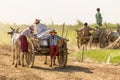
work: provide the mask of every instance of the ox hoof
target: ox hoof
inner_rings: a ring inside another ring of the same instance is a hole
[[[31,68],[34,66],[32,65],[27,66],[30,68]]]
[[[47,62],[43,63],[46,64],[47,64]]]
[[[52,67],[52,65],[49,66]]]
[[[21,65],[20,61],[18,64],[19,65]]]
[[[14,62],[11,64],[14,65]]]
[[[17,65],[22,65],[20,63]]]
[[[23,67],[24,67],[23,63],[22,66]]]
[[[53,64],[55,66],[58,64]]]
[[[15,68],[17,68],[17,64],[16,63]]]

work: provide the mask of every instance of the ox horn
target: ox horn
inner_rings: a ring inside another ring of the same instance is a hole
[[[11,27],[10,25],[10,29],[13,30],[15,30]]]
[[[15,30],[19,31],[20,27],[19,27]]]

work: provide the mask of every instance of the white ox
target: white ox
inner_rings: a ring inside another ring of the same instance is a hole
[[[14,29],[11,27],[10,27],[12,31],[7,33],[11,35],[11,48],[13,55],[13,60],[12,64],[16,67],[19,65],[21,65],[20,60],[21,62],[20,58],[21,59],[20,57],[21,55],[20,53],[22,52],[21,47],[21,42],[19,38],[20,34],[18,30],[19,30],[19,28],[15,29]],[[22,53],[22,58],[22,66],[24,66],[24,56],[26,56],[26,60],[27,60],[27,54]],[[29,46],[30,46],[30,45],[29,44]],[[27,62],[28,61],[26,61],[26,62]]]
[[[11,48],[13,55],[13,62],[12,63],[16,68],[19,63],[20,66],[20,53],[21,47],[20,49],[21,44],[19,38],[20,32],[19,34],[19,30],[18,32],[19,28],[17,29],[12,29],[14,28],[10,27],[12,31],[7,33],[11,35]]]

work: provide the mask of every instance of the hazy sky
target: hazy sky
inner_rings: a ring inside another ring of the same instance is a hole
[[[83,22],[93,23],[95,22],[95,18],[96,8],[101,8],[101,12],[103,16],[103,20],[107,22],[119,23],[120,21],[120,0],[0,0],[0,21],[5,22],[15,23],[32,24],[35,18],[40,18],[42,21],[42,23],[50,23],[52,19],[54,22],[55,23],[60,24],[64,22],[66,22],[68,24],[72,24],[76,23],[76,20],[79,19]]]

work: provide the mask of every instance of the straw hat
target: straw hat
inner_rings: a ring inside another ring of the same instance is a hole
[[[53,33],[57,34],[57,33],[54,29],[49,32],[50,34]]]
[[[38,23],[42,20],[39,19],[35,19],[34,23]]]
[[[30,30],[34,30],[34,26],[32,24],[29,28]]]

